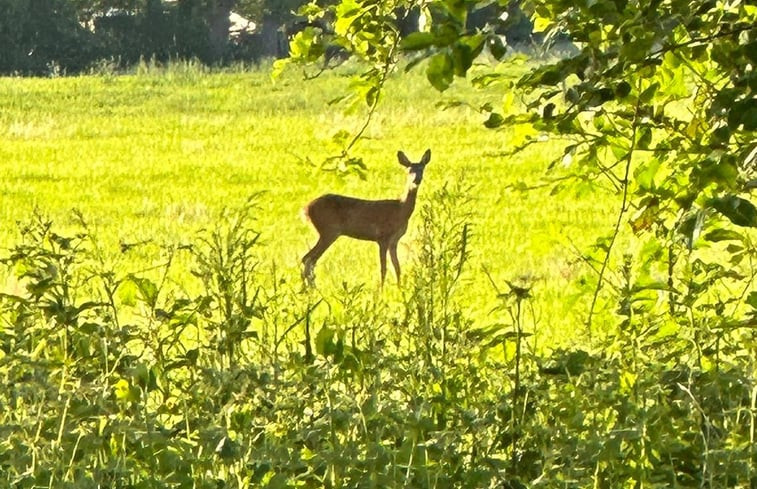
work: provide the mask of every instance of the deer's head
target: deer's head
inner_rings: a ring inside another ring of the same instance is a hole
[[[400,164],[408,168],[408,173],[413,185],[417,186],[421,183],[425,166],[429,163],[431,155],[430,149],[427,149],[423,155],[420,162],[416,163],[411,162],[406,155],[402,151],[398,151],[398,159]]]

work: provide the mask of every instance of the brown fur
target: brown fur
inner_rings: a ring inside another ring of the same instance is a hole
[[[412,214],[415,207],[418,186],[422,178],[423,171],[430,158],[430,149],[424,155],[420,163],[411,164],[403,152],[398,152],[398,158],[401,164],[407,167],[411,177],[404,197],[400,199],[368,200],[333,194],[326,194],[311,201],[304,209],[305,215],[319,234],[319,240],[315,245],[302,259],[304,266],[303,277],[312,283],[313,279],[313,269],[318,259],[339,236],[345,236],[361,240],[376,241],[379,245],[381,268],[381,282],[384,282],[386,271],[386,255],[388,250],[399,282],[400,278],[400,268],[397,256],[397,245],[400,238],[406,233],[409,218]]]

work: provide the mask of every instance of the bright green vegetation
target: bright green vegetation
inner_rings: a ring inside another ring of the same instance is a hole
[[[105,248],[117,254],[119,242],[138,243],[147,240],[160,245],[188,243],[199,229],[211,227],[222,209],[240,207],[251,194],[262,192],[256,216],[264,244],[260,260],[294,277],[299,273],[299,258],[315,243],[315,233],[299,216],[302,206],[321,193],[334,192],[369,198],[398,197],[405,182],[403,170],[396,162],[396,151],[401,148],[413,157],[429,147],[434,154],[420,193],[419,206],[444,185],[469,189],[472,258],[463,281],[471,309],[484,318],[496,301],[496,294],[482,270],[484,266],[499,284],[526,274],[536,279],[537,304],[548,344],[563,337],[562,330],[582,319],[571,314],[566,298],[581,267],[574,266],[578,249],[611,226],[611,199],[579,199],[570,194],[550,198],[546,191],[523,194],[508,187],[522,180],[534,182],[550,160],[552,146],[547,143],[518,156],[505,156],[524,136],[511,131],[493,132],[482,126],[483,116],[472,108],[481,104],[482,96],[464,85],[446,98],[471,103],[442,111],[416,71],[395,80],[357,152],[368,166],[365,180],[321,171],[314,165],[339,152],[331,137],[340,130],[352,131],[362,123],[363,114],[347,115],[327,102],[342,93],[349,82],[347,70],[304,83],[294,73],[273,85],[266,71],[208,74],[189,66],[178,65],[165,72],[154,69],[135,76],[44,79],[3,79],[0,83],[0,99],[4,109],[0,117],[0,186],[0,244],[10,245],[18,238],[14,221],[27,219],[35,208],[61,225],[71,222],[71,209],[80,210]],[[378,287],[378,254],[375,245],[342,238],[324,255],[315,272],[326,295],[345,280],[349,286]],[[415,218],[401,245],[401,259],[407,268],[414,250]],[[147,250],[136,254],[135,271],[155,260]]]
[[[16,487],[287,488],[755,487],[757,462],[754,316],[741,312],[757,305],[757,295],[744,288],[738,300],[719,295],[735,280],[747,281],[753,245],[727,225],[690,231],[705,242],[745,260],[719,265],[707,249],[684,252],[678,239],[666,248],[650,233],[634,239],[625,225],[619,233],[590,336],[585,325],[599,262],[581,256],[597,238],[612,233],[619,196],[590,190],[571,180],[564,192],[551,195],[552,185],[521,193],[513,185],[536,182],[562,146],[550,142],[508,155],[529,133],[520,124],[493,132],[481,127],[483,95],[461,84],[445,92],[445,99],[471,102],[440,112],[418,73],[396,76],[385,85],[385,98],[363,140],[352,151],[368,164],[365,180],[319,169],[317,164],[340,150],[332,135],[361,125],[361,113],[346,115],[326,103],[345,92],[350,67],[305,84],[289,72],[275,85],[263,71],[210,74],[190,65],[147,69],[135,76],[0,80],[0,239],[5,278],[0,308],[0,484]],[[402,242],[403,288],[392,283],[379,290],[377,246],[341,238],[317,264],[318,290],[302,290],[298,262],[316,237],[297,214],[311,198],[328,191],[379,199],[400,194],[404,176],[395,155],[400,148],[416,159],[428,147],[433,151],[409,231]],[[676,272],[676,289],[664,283],[663,268]],[[642,166],[634,176],[648,183],[656,174]],[[680,250],[680,263],[666,268]]]

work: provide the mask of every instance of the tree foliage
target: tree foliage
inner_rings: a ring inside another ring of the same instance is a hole
[[[495,130],[525,125],[533,136],[513,142],[513,153],[546,139],[565,142],[557,160],[545,163],[546,182],[558,182],[553,190],[570,189],[592,199],[593,192],[607,190],[618,196],[617,218],[581,257],[595,278],[587,293],[586,331],[603,350],[602,360],[617,367],[617,382],[604,393],[616,392],[620,404],[608,410],[585,407],[615,428],[608,438],[578,455],[596,460],[593,483],[596,488],[623,471],[637,486],[658,483],[666,478],[656,470],[668,461],[694,461],[701,475],[666,481],[666,485],[715,487],[721,474],[715,452],[683,446],[647,451],[661,437],[677,438],[660,419],[681,421],[690,414],[664,409],[650,397],[666,396],[648,376],[649,371],[669,369],[705,377],[724,370],[714,364],[727,358],[727,371],[748,371],[747,394],[755,399],[754,347],[756,310],[754,229],[757,225],[757,209],[749,192],[757,187],[757,72],[757,6],[749,2],[715,2],[708,0],[599,0],[579,3],[562,0],[530,0],[523,5],[545,40],[545,54],[515,84],[501,74],[510,57],[507,42],[495,33],[501,17],[482,30],[469,29],[465,19],[481,2],[462,0],[439,0],[395,3],[428,11],[431,26],[397,42],[391,15],[382,16],[378,22],[364,23],[379,11],[371,0],[345,0],[327,11],[342,28],[330,36],[323,33],[295,39],[300,45],[289,63],[312,62],[327,43],[337,43],[370,63],[366,75],[383,65],[388,72],[403,64],[424,69],[431,87],[442,92],[459,78],[471,76],[471,82],[491,95],[492,102],[481,106],[488,128]],[[674,380],[670,394],[698,402],[708,396]],[[701,411],[702,439],[711,440],[713,418]],[[380,78],[364,91],[375,98],[385,86]],[[570,462],[558,457],[560,477],[570,478]],[[623,467],[614,462],[622,452],[636,461]],[[564,368],[577,358],[580,352],[570,352],[564,359]],[[564,436],[583,438],[576,426]],[[730,390],[737,397],[745,394],[735,383]],[[326,15],[324,9],[312,8],[308,15]],[[473,60],[482,60],[473,72]],[[740,485],[734,480],[722,484]]]
[[[731,269],[754,255],[748,228],[755,227],[757,211],[744,190],[754,187],[757,146],[753,133],[757,127],[757,73],[757,7],[746,2],[719,3],[708,1],[645,1],[603,0],[579,4],[558,0],[533,0],[523,5],[543,35],[547,52],[560,41],[569,40],[571,44],[562,54],[537,64],[515,84],[504,83],[498,67],[508,62],[508,46],[495,30],[508,19],[495,18],[483,29],[468,29],[467,17],[481,2],[458,0],[375,2],[368,0],[345,0],[332,7],[318,8],[312,4],[302,11],[312,17],[333,16],[334,33],[308,31],[294,38],[291,63],[312,62],[323,55],[325,44],[338,44],[369,64],[358,92],[371,107],[383,87],[385,76],[375,76],[395,69],[403,59],[410,58],[409,69],[423,61],[429,84],[444,92],[456,78],[468,76],[475,59],[484,56],[491,71],[478,67],[472,82],[506,103],[487,104],[480,109],[488,115],[486,126],[494,129],[524,124],[554,139],[566,141],[560,165],[550,164],[548,171],[577,181],[610,188],[623,196],[613,234],[597,243],[606,252],[599,262],[596,301],[607,270],[615,237],[629,225],[639,240],[649,240],[645,249],[655,251],[638,257],[644,281],[660,275],[669,286],[669,312],[681,311],[679,288],[693,286],[692,281],[739,282],[738,290],[748,289],[753,281],[750,273],[738,275]],[[422,9],[432,22],[427,29],[398,40],[395,7]],[[515,91],[525,101],[520,111],[506,93]],[[695,262],[708,261],[707,272],[693,270]],[[543,138],[523,140],[514,152]],[[662,266],[654,264],[662,250],[666,250]],[[731,297],[735,309],[742,294]]]

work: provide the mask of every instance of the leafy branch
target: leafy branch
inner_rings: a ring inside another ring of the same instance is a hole
[[[619,234],[623,219],[628,207],[628,203],[629,195],[628,191],[630,186],[629,177],[635,148],[637,139],[637,134],[639,119],[639,103],[637,102],[636,110],[632,124],[630,137],[631,145],[623,160],[625,161],[624,174],[622,181],[622,197],[613,231],[611,235],[610,241],[606,248],[603,260],[600,268],[596,286],[592,297],[586,324],[590,336],[592,332],[592,323],[598,298],[602,288],[604,276],[606,271],[615,242]]]

